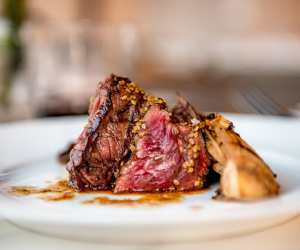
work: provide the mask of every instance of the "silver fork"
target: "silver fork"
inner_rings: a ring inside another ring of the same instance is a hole
[[[265,115],[286,116],[292,116],[292,113],[284,106],[280,104],[271,97],[264,91],[258,87],[256,86],[250,86],[239,90],[240,94],[247,103],[249,105],[254,109],[257,113]]]

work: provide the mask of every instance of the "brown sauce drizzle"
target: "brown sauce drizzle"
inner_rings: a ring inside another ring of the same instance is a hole
[[[9,189],[9,193],[19,196],[39,195],[38,196],[38,197],[44,200],[51,201],[58,201],[69,200],[75,197],[76,193],[70,186],[69,188],[68,182],[65,180],[60,180],[47,186],[43,188],[39,188],[34,186],[13,186]]]
[[[47,201],[51,201],[55,202],[60,201],[70,200],[76,197],[76,195],[83,193],[84,194],[95,194],[110,195],[110,197],[104,196],[98,196],[81,202],[82,204],[99,205],[121,205],[126,206],[147,205],[154,206],[177,202],[183,201],[185,195],[196,195],[206,191],[205,189],[201,190],[185,192],[174,192],[152,193],[128,193],[114,194],[111,190],[97,191],[90,191],[78,193],[71,188],[68,184],[68,180],[58,180],[57,182],[51,183],[47,186],[41,188],[33,186],[12,186],[8,191],[12,194],[18,196],[27,196],[34,195],[43,200]],[[127,197],[121,198],[119,196],[133,196],[132,199]]]
[[[39,197],[42,199],[48,201],[57,201],[70,200],[74,198],[75,197],[75,193],[73,192],[65,192],[63,193],[57,193],[49,195],[43,197]]]
[[[176,192],[172,193],[152,193],[138,194],[142,196],[136,199],[114,199],[110,197],[96,197],[92,199],[88,200],[82,202],[82,204],[89,204],[108,205],[127,205],[125,206],[131,205],[129,206],[138,205],[161,205],[167,203],[177,202],[182,201],[183,197],[182,193]]]

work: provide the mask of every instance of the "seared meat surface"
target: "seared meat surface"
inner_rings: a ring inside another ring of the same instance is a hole
[[[67,166],[70,176],[70,183],[77,191],[110,189],[116,192],[190,190],[202,188],[206,184],[206,176],[209,164],[204,142],[199,128],[188,120],[176,121],[168,111],[164,100],[153,96],[147,95],[128,79],[113,75],[99,84],[95,95],[91,101],[88,122],[78,139],[70,154],[70,160]]]
[[[142,92],[132,86],[132,91],[127,94],[131,94],[131,101],[124,98],[126,89],[121,87],[130,84],[129,79],[112,75],[108,78],[99,84],[95,95],[92,99],[90,105],[88,122],[72,150],[70,156],[70,160],[67,166],[70,176],[70,185],[79,191],[84,190],[99,190],[112,188],[115,178],[118,174],[120,162],[129,152],[128,147],[131,141],[131,134],[132,124],[139,114],[139,109],[144,101]]]
[[[249,199],[260,198],[278,194],[279,187],[271,170],[263,160],[233,129],[232,123],[220,115],[199,113],[183,98],[179,96],[177,104],[170,113],[164,100],[147,94],[127,78],[112,75],[98,85],[95,96],[91,98],[88,121],[82,132],[70,153],[70,159],[66,167],[69,172],[70,184],[76,191],[89,190],[112,190],[116,193],[125,192],[154,192],[198,190],[210,184],[212,175],[220,175],[220,194],[224,197],[232,199]]]

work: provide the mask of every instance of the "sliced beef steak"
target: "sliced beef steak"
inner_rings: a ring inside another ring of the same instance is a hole
[[[67,168],[70,174],[70,183],[77,191],[88,190],[98,190],[109,189],[115,192],[145,192],[187,190],[201,189],[206,183],[206,176],[208,172],[209,162],[199,123],[194,125],[189,116],[183,114],[178,107],[173,114],[169,113],[163,99],[147,95],[127,78],[112,75],[99,84],[95,95],[90,102],[88,122],[78,139],[71,152]]]
[[[143,92],[137,88],[129,79],[112,75],[108,78],[99,84],[95,95],[92,99],[90,105],[88,122],[72,150],[70,154],[70,160],[67,166],[70,176],[70,185],[79,191],[86,189],[91,190],[110,189],[113,185],[119,169],[120,161],[128,155],[129,151],[128,147],[131,141],[131,134],[132,124],[139,115],[139,110],[144,101],[143,96]]]
[[[112,75],[98,85],[95,96],[91,99],[88,122],[69,154],[69,149],[63,154],[61,159],[70,158],[66,168],[70,174],[70,185],[78,191],[87,190],[112,190],[116,193],[127,192],[155,192],[199,190],[221,175],[221,194],[231,199],[246,199],[259,198],[278,194],[279,187],[270,169],[251,147],[234,132],[232,123],[220,115],[212,114],[207,115],[198,112],[183,98],[179,96],[177,105],[169,112],[164,101],[160,98],[147,95],[127,78]],[[239,188],[232,184],[240,183]],[[246,179],[252,181],[250,186]]]
[[[190,123],[173,123],[169,113],[158,106],[153,105],[149,110],[143,119],[139,134],[136,139],[136,151],[128,162],[123,166],[120,176],[117,180],[114,192],[167,191],[201,189],[205,184],[205,178],[208,171],[208,161],[203,140],[198,126],[194,126]]]

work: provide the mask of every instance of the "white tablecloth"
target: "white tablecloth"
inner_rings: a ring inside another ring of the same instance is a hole
[[[13,226],[4,221],[0,221],[0,249],[3,250],[54,250],[77,250],[81,249],[88,250],[100,249],[111,250],[143,249],[170,250],[184,250],[195,249],[199,250],[203,249],[208,250],[212,249],[233,250],[283,250],[300,250],[300,216],[299,216],[285,223],[270,229],[264,231],[241,237],[222,240],[207,241],[196,244],[182,244],[170,245],[166,244],[162,245],[112,245],[71,241],[47,237],[24,231]]]

